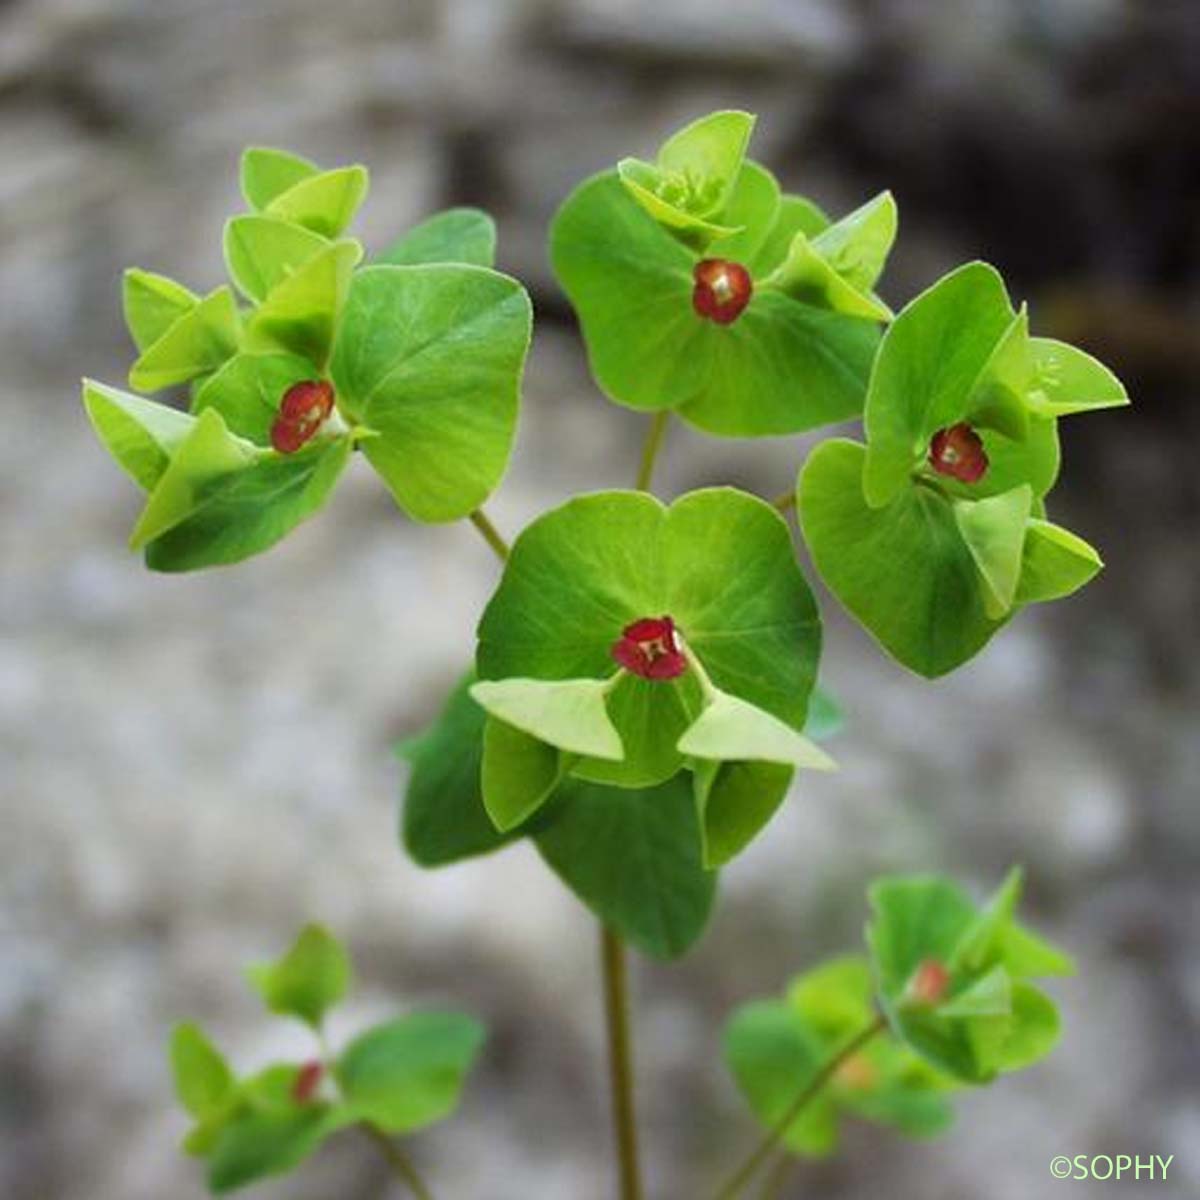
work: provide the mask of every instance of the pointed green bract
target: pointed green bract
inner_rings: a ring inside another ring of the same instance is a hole
[[[309,160],[282,150],[260,147],[249,147],[242,153],[240,176],[242,194],[251,207],[261,212],[276,198],[297,184],[320,173],[320,169]]]
[[[185,1023],[177,1026],[172,1032],[170,1044],[170,1058],[177,1095],[185,1110],[197,1120],[202,1122],[215,1116],[225,1109],[235,1089],[235,1080],[225,1060],[198,1026],[192,1023]]]
[[[151,569],[172,573],[237,562],[270,548],[324,505],[348,461],[352,445],[349,437],[321,437],[293,455],[263,454],[247,465],[198,480],[190,476],[181,481],[177,508],[172,508],[170,528],[153,534],[146,547],[146,563]],[[158,488],[165,489],[166,476]],[[174,462],[168,476],[177,468]]]
[[[274,197],[263,210],[266,215],[302,226],[323,237],[332,238],[340,236],[353,219],[366,194],[368,186],[368,173],[364,167],[355,165],[305,177]]]
[[[194,418],[166,405],[153,402],[91,380],[84,380],[82,392],[84,405],[94,429],[119,466],[145,490],[152,490],[168,467],[171,457],[191,433],[196,423]]]
[[[557,748],[495,717],[488,717],[484,728],[481,773],[481,793],[486,812],[498,831],[504,834],[516,829],[546,803],[565,776],[570,757]]]
[[[132,268],[125,271],[123,277],[123,311],[126,324],[139,353],[143,352],[162,336],[178,319],[197,305],[198,297],[187,288],[164,276],[142,270]]]
[[[474,680],[473,671],[457,684],[434,724],[417,738],[402,745],[399,751],[411,766],[405,793],[402,830],[405,849],[420,866],[434,867],[492,851],[507,843],[513,836],[500,834],[484,808],[481,787],[482,746],[486,713],[470,696],[469,689]]]
[[[232,217],[226,224],[224,234],[224,255],[227,268],[234,283],[251,301],[262,302],[274,288],[292,275],[310,259],[329,245],[326,239],[302,227],[282,220],[259,215]]]
[[[591,679],[551,680],[508,678],[501,681],[479,681],[471,687],[471,696],[493,716],[542,741],[572,753],[619,761],[624,755],[620,737],[606,710],[607,682]]]
[[[284,352],[239,353],[205,380],[196,392],[192,407],[193,414],[198,414],[210,408],[220,413],[231,432],[264,447],[271,444],[271,428],[279,414],[281,400],[288,389],[295,383],[319,378],[319,371],[308,359]]]
[[[978,567],[960,532],[952,504],[935,490],[909,486],[888,507],[872,509],[863,496],[864,447],[838,438],[822,444],[810,455],[799,480],[798,505],[801,527],[819,573],[844,607],[856,617],[889,654],[917,673],[931,678],[943,675],[974,656],[988,642],[1002,623],[987,615]]]
[[[748,265],[756,259],[776,225],[781,208],[781,195],[778,183],[772,173],[759,164],[747,160],[741,168],[726,208],[726,220],[738,231],[718,238],[707,246],[706,257],[730,260]]]
[[[1032,380],[1027,308],[1023,305],[996,344],[969,391],[965,414],[972,427],[993,429],[1014,441],[1024,441],[1029,431],[1031,408],[1026,399]]]
[[[129,372],[129,385],[136,391],[151,392],[187,382],[218,367],[237,350],[241,335],[240,322],[232,291],[224,286],[215,290],[180,315],[160,336],[144,350]]]
[[[1016,924],[1013,915],[1020,891],[1021,874],[1014,870],[990,903],[980,911],[956,885],[933,877],[896,878],[877,882],[871,889],[872,918],[866,935],[880,991],[879,999],[892,1030],[927,1061],[965,1083],[985,1083],[1001,1072],[1025,1067],[1048,1053],[1057,1039],[1060,1024],[1054,1004],[1026,980],[1029,975],[1070,973],[1071,960]],[[941,973],[932,995],[920,979],[931,968]]]
[[[786,798],[794,773],[793,767],[770,762],[697,760],[693,765],[693,790],[700,823],[702,861],[706,867],[715,868],[724,865],[742,851],[765,826]]]
[[[350,286],[352,272],[362,257],[362,245],[352,238],[327,245],[278,282],[251,316],[246,331],[247,349],[261,352],[282,349],[307,358],[318,365],[326,362]]]
[[[459,207],[440,212],[415,226],[394,242],[372,261],[378,264],[407,266],[434,263],[457,263],[491,268],[494,264],[496,248],[496,225],[489,214],[477,208]]]
[[[1044,520],[1030,519],[1024,546],[1023,562],[1016,598],[1018,603],[1047,601],[1068,596],[1090,581],[1102,568],[1103,564],[1097,551],[1083,539],[1063,528]]]
[[[701,429],[724,436],[761,436],[798,432],[860,413],[878,334],[873,325],[803,305],[772,289],[756,288],[748,307],[731,325],[719,326],[696,315],[692,299],[695,256],[631,201],[611,171],[584,182],[559,210],[551,230],[551,254],[555,273],[579,316],[594,378],[607,395],[619,404],[645,411],[672,409]]]
[[[304,928],[291,948],[279,960],[251,969],[248,975],[270,1012],[297,1017],[315,1029],[321,1028],[327,1010],[342,1000],[349,986],[351,969],[345,948],[321,925],[311,924]]]
[[[481,1025],[470,1017],[452,1013],[427,1012],[410,1014],[370,1030],[353,1040],[339,1058],[334,1069],[348,1107],[358,1119],[366,1120],[388,1133],[408,1133],[425,1127],[449,1115],[457,1107],[465,1079],[478,1056],[486,1035]]]
[[[802,728],[820,647],[820,627],[813,598],[796,564],[787,525],[770,505],[732,489],[709,489],[682,497],[668,509],[642,492],[606,492],[580,497],[536,520],[516,541],[502,580],[480,623],[477,662],[481,679],[604,680],[614,675],[613,648],[627,626],[644,617],[671,616],[690,651],[702,662],[714,685],[760,708],[796,730]],[[607,709],[625,747],[625,761],[600,779],[626,786],[646,786],[672,777],[685,763],[677,742],[702,709],[702,689],[695,671],[690,669],[673,681],[624,677],[612,690]],[[601,764],[586,759],[574,772],[595,779]]]
[[[736,697],[716,690],[700,715],[685,731],[678,748],[684,754],[699,758],[727,761],[752,760],[823,771],[836,770],[835,762],[814,743],[778,718]]]
[[[1027,484],[1006,493],[974,502],[958,501],[952,505],[954,518],[965,543],[978,569],[983,586],[984,610],[989,619],[999,620],[1007,614],[1014,604],[1022,563],[1022,554],[1033,494]]]
[[[649,789],[620,789],[568,779],[556,795],[547,826],[536,834],[537,847],[548,864],[602,922],[642,951],[661,960],[680,957],[702,934],[712,910],[717,876],[701,864],[696,816],[687,775],[681,775]]]
[[[797,234],[801,232],[811,239],[827,229],[831,224],[829,217],[816,203],[805,197],[785,194],[781,196],[775,220],[753,259],[747,263],[755,278],[765,278],[783,263]]]
[[[1088,411],[1129,405],[1128,394],[1119,379],[1104,365],[1078,348],[1053,339],[1031,338],[1030,343],[1033,371],[1032,387],[1026,398],[1032,411],[1043,417],[1065,416]]]
[[[524,289],[512,279],[483,268],[458,265],[372,266],[356,272],[331,367],[342,410],[380,435],[363,441],[363,452],[383,478],[400,507],[417,520],[435,522],[460,519],[476,509],[496,487],[506,467],[514,435],[521,378],[530,337],[531,307]]]

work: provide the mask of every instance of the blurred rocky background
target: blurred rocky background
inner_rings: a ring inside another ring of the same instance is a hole
[[[807,786],[725,878],[717,921],[682,965],[636,964],[640,1097],[652,1198],[698,1197],[755,1135],[718,1057],[718,1025],[731,1006],[859,937],[865,880],[882,869],[948,869],[983,890],[1016,858],[1028,864],[1033,917],[1080,958],[1081,977],[1056,989],[1068,1017],[1063,1047],[1040,1068],[961,1100],[957,1131],[925,1147],[859,1127],[836,1161],[798,1172],[795,1195],[997,1199],[1059,1196],[1047,1165],[1054,1154],[1175,1154],[1163,1200],[1200,1193],[1200,737],[1200,469],[1200,8],[1186,0],[338,0],[8,0],[0,5],[0,986],[0,1194],[8,1200],[185,1200],[203,1195],[198,1172],[174,1150],[185,1124],[171,1097],[162,1046],[174,1019],[202,1019],[243,1067],[302,1050],[301,1033],[261,1018],[237,968],[281,949],[305,919],[325,920],[350,941],[362,978],[343,1028],[400,1004],[453,1001],[486,1017],[493,1039],[461,1116],[414,1143],[441,1198],[592,1200],[611,1195],[593,928],[527,848],[434,874],[405,862],[394,838],[402,773],[391,747],[430,717],[471,652],[473,622],[495,579],[494,563],[468,527],[418,528],[400,518],[369,474],[355,474],[328,512],[267,556],[233,569],[180,578],[152,577],[122,545],[139,500],[91,436],[77,400],[80,374],[121,382],[130,356],[117,305],[120,268],[138,263],[206,288],[218,282],[222,217],[237,207],[236,156],[246,142],[282,144],[329,164],[361,159],[374,174],[361,232],[377,248],[418,217],[450,202],[485,204],[500,220],[502,265],[530,282],[540,315],[518,455],[493,515],[508,533],[573,490],[628,480],[643,422],[602,402],[586,377],[570,313],[553,285],[542,250],[547,219],[575,181],[626,153],[648,153],[677,124],[719,105],[760,113],[756,150],[790,186],[842,211],[887,185],[898,194],[903,232],[884,290],[897,307],[949,266],[976,255],[1000,266],[1041,332],[1079,340],[1127,380],[1137,408],[1071,420],[1054,513],[1102,547],[1109,569],[1081,598],[1020,616],[973,665],[935,686],[906,677],[829,605],[827,680],[850,714],[836,747],[844,771]],[[804,442],[719,443],[674,431],[659,482],[670,492],[725,479],[773,495],[791,481]],[[348,1138],[328,1146],[310,1170],[258,1193],[287,1200],[395,1195],[370,1149]]]

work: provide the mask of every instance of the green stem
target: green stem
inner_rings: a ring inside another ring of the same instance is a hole
[[[488,518],[481,508],[470,513],[469,519],[501,562],[507,562],[510,550],[508,544]]]
[[[794,1167],[794,1160],[785,1153],[780,1153],[766,1179],[758,1200],[778,1200],[783,1193],[783,1189]]]
[[[602,927],[601,953],[608,1037],[609,1069],[612,1094],[612,1108],[619,1173],[621,1200],[642,1200],[633,1089],[632,1045],[629,1025],[627,976],[625,948],[620,938],[607,927]]]
[[[357,1126],[376,1147],[389,1164],[394,1174],[403,1181],[418,1200],[432,1200],[432,1194],[410,1161],[397,1143],[371,1123],[364,1121]]]
[[[808,1104],[815,1098],[836,1073],[841,1066],[885,1028],[885,1017],[879,1016],[853,1038],[821,1068],[813,1078],[800,1092],[754,1150],[730,1176],[717,1194],[716,1200],[734,1200],[771,1156],[792,1124]]]
[[[664,441],[670,418],[670,410],[662,410],[654,415],[645,440],[635,486],[638,491],[650,491],[655,465]]]

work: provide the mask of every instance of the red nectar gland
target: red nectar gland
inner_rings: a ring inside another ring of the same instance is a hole
[[[928,456],[928,463],[935,472],[969,484],[977,482],[987,473],[989,462],[982,440],[969,424],[962,422],[937,431],[931,439]]]
[[[679,648],[674,623],[670,616],[658,618],[644,618],[634,622],[625,628],[620,639],[612,646],[611,655],[617,663],[631,673],[650,680],[671,680],[681,675],[687,670],[687,660]]]
[[[292,1099],[299,1104],[306,1104],[312,1101],[320,1084],[324,1071],[324,1065],[319,1060],[311,1060],[301,1067],[296,1077],[292,1090]]]
[[[271,428],[271,443],[275,450],[283,454],[294,453],[310,440],[332,413],[335,395],[331,384],[323,380],[308,380],[293,384],[284,394],[280,403],[279,413]]]
[[[752,278],[745,267],[736,262],[718,259],[704,259],[694,267],[693,307],[697,315],[721,325],[728,325],[737,319],[749,303],[753,292]]]
[[[906,987],[906,998],[911,1004],[926,1007],[934,1007],[944,999],[950,983],[950,973],[944,964],[937,959],[929,958],[920,963]]]

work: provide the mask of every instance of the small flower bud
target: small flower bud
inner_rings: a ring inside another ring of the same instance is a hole
[[[878,1071],[875,1065],[865,1054],[858,1053],[853,1055],[838,1067],[834,1077],[837,1084],[849,1090],[868,1091],[875,1087],[879,1079]]]
[[[905,990],[904,1000],[913,1006],[930,1007],[936,1006],[944,999],[950,983],[950,973],[946,966],[937,959],[930,958],[922,961],[913,974]]]
[[[928,456],[929,466],[939,474],[951,477],[968,484],[978,482],[986,473],[989,463],[982,440],[969,424],[962,422],[937,431],[931,439]]]
[[[718,259],[704,259],[694,267],[693,307],[698,316],[722,325],[730,324],[740,315],[749,303],[753,292],[753,284],[749,271],[739,263]]]
[[[321,1082],[324,1072],[324,1065],[318,1060],[311,1060],[301,1067],[296,1077],[292,1090],[292,1099],[299,1104],[306,1104],[312,1101]]]
[[[279,414],[271,428],[271,442],[275,450],[284,454],[294,453],[312,438],[332,412],[335,395],[331,384],[323,380],[310,380],[296,383],[287,389],[280,403]]]
[[[643,678],[655,680],[669,680],[677,677],[687,670],[687,660],[679,650],[672,618],[666,615],[661,618],[643,618],[625,627],[621,638],[611,648],[612,657],[625,669]]]

